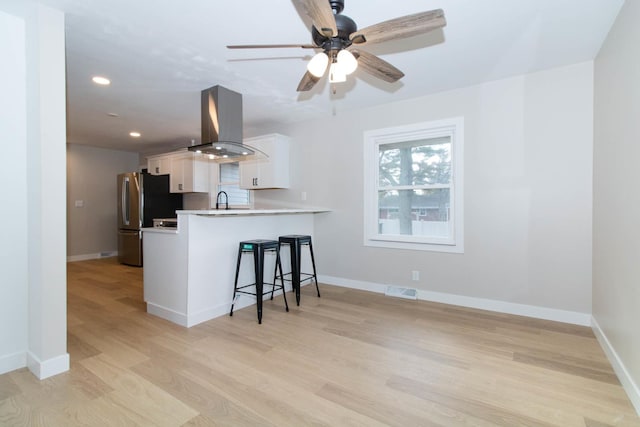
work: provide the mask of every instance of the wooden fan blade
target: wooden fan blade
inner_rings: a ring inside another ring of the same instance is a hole
[[[228,45],[227,48],[230,49],[248,49],[271,48],[297,48],[312,49],[317,48],[317,46],[308,44],[261,44],[257,45],[256,43],[252,45]]]
[[[320,78],[316,77],[313,75],[308,71],[306,71],[297,88],[297,91],[300,92],[307,91],[311,90],[320,79]]]
[[[367,27],[353,33],[349,37],[354,44],[371,43],[377,43],[392,40],[401,39],[426,33],[433,30],[444,27],[446,22],[442,8],[431,11],[413,14],[389,20]]]
[[[314,27],[322,34],[326,37],[332,37],[337,36],[338,32],[334,15],[329,1],[325,0],[294,0],[298,3],[302,5],[313,22]]]
[[[355,49],[349,49],[358,60],[358,67],[364,71],[378,78],[391,83],[395,82],[403,77],[404,73],[389,63],[374,55],[373,54]]]

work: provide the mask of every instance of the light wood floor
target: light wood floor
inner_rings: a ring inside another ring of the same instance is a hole
[[[303,287],[301,305],[286,313],[281,299],[265,302],[263,324],[258,326],[254,306],[188,329],[146,314],[142,300],[142,269],[117,265],[112,258],[68,264],[68,348],[71,358],[71,371],[40,382],[25,369],[0,376],[0,426],[53,425],[229,426],[576,426],[640,426],[640,421],[589,328],[418,301],[411,301],[321,284],[322,299],[315,296],[313,286]]]

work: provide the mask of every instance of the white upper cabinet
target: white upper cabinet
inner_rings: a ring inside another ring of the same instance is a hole
[[[171,156],[166,154],[161,155],[151,156],[147,158],[147,169],[149,174],[154,175],[163,175],[170,174],[171,164]]]
[[[208,193],[210,188],[209,181],[209,163],[206,158],[198,154],[191,152],[176,153],[171,155],[170,170],[170,192],[175,193],[193,193],[195,192]]]
[[[258,156],[257,159],[242,161],[239,163],[240,167],[240,187],[244,189],[265,189],[288,188],[290,187],[289,177],[290,173],[289,138],[283,135],[277,134],[271,134],[258,137],[244,139],[244,144],[255,148],[265,153],[268,157],[266,158]]]

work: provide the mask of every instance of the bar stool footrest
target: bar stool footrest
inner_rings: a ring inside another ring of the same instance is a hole
[[[307,276],[303,278],[301,277],[300,282],[302,282],[306,280],[309,280],[315,277],[314,274],[310,273],[300,273],[300,277],[301,276]],[[281,279],[281,276],[276,276],[276,279],[281,280],[288,282],[294,281],[290,278],[286,278],[286,276],[287,276],[291,277],[293,273],[289,272],[290,273],[285,273]],[[279,286],[281,285],[276,285]]]
[[[283,286],[281,285],[276,285],[268,283],[264,283],[263,286],[265,286],[269,287],[269,290],[264,290],[263,288],[262,296],[264,296],[272,293],[272,289],[274,291],[283,290]],[[254,284],[250,284],[241,286],[236,289],[236,293],[239,293],[247,295],[257,296],[256,292],[247,291],[241,290],[248,287],[255,287],[255,282]]]

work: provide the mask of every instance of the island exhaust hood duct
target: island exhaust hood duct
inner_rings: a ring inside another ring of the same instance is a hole
[[[201,91],[201,144],[188,147],[189,151],[206,154],[212,159],[219,161],[236,160],[247,157],[268,157],[265,153],[253,147],[243,144],[243,124],[242,95],[218,85]]]

